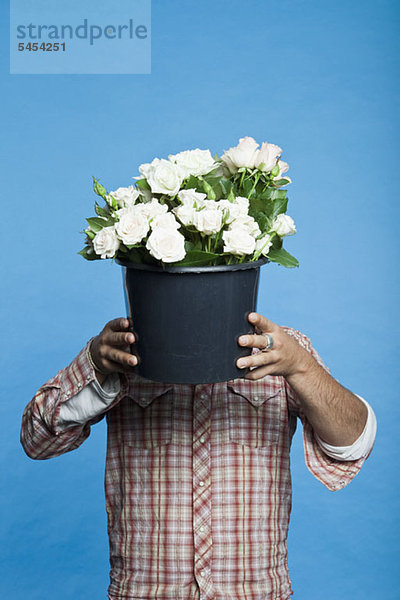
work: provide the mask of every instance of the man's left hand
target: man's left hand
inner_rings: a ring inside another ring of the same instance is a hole
[[[247,334],[240,337],[238,341],[239,345],[264,350],[268,343],[268,336],[272,337],[273,344],[272,348],[249,356],[238,359],[237,364],[238,368],[251,368],[252,370],[247,373],[245,379],[256,380],[262,378],[268,375],[281,376],[287,377],[296,373],[304,372],[309,367],[313,360],[309,353],[304,349],[290,336],[279,326],[258,313],[250,313],[248,317],[249,322],[255,327],[255,334]]]

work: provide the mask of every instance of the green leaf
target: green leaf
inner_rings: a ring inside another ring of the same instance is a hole
[[[235,198],[235,194],[233,189],[233,185],[232,181],[224,177],[221,177],[219,181],[219,187],[221,191],[220,196],[220,198],[229,198],[229,196]]]
[[[252,198],[249,203],[249,214],[255,218],[255,214],[262,212],[266,214],[269,212],[269,208],[272,204],[260,198]]]
[[[299,267],[299,261],[284,249],[282,248],[278,250],[271,248],[267,256],[271,262],[275,262],[285,267],[290,268]]]
[[[88,237],[89,238],[92,240],[94,239],[95,235],[95,234],[92,230],[88,229],[87,228],[84,232]]]
[[[185,189],[198,189],[200,186],[201,188],[201,183],[198,178],[192,175],[190,175],[190,177],[186,180],[185,185]]]
[[[275,235],[272,240],[272,249],[278,250],[282,248],[282,238],[281,238],[277,235]]]
[[[253,183],[252,179],[245,179],[243,182],[243,183],[240,190],[241,193],[239,194],[247,198],[249,197],[251,192],[253,188]]]
[[[211,265],[214,260],[219,258],[221,256],[218,254],[204,251],[194,250],[189,250],[184,259],[171,265],[176,266],[206,266]]]
[[[96,260],[100,259],[100,256],[96,255],[92,246],[87,245],[87,246],[77,253],[87,260]]]
[[[114,224],[114,220],[110,217],[109,219],[105,219],[101,217],[91,217],[93,218],[88,218],[86,219],[90,227],[90,229],[96,233],[100,231],[103,228],[108,226],[112,226]]]
[[[265,232],[269,229],[270,225],[270,220],[266,214],[262,212],[258,212],[254,217],[260,228],[261,232]]]
[[[271,187],[268,187],[257,195],[258,198],[265,200],[274,200],[278,198],[285,198],[287,195],[287,190],[276,189]]]
[[[287,197],[283,198],[279,198],[274,199],[272,204],[272,208],[271,219],[275,219],[277,215],[281,214],[286,212],[287,208],[288,199]]]
[[[146,179],[141,179],[137,181],[137,186],[142,190],[151,190],[151,189]]]
[[[284,186],[291,182],[288,179],[283,178],[278,180],[273,180],[272,185],[278,187]]]
[[[143,263],[143,254],[139,249],[134,247],[134,248],[129,249],[129,251],[126,256],[125,258],[131,262],[136,263]]]
[[[204,190],[207,195],[208,199],[213,200],[217,199],[216,198],[216,194],[212,186],[205,180],[202,181],[204,189]]]
[[[98,205],[97,201],[95,204],[95,212],[101,217],[103,217],[108,218],[110,214],[109,210],[106,209],[108,208],[104,208]]]
[[[186,240],[185,239],[184,245],[186,254],[190,251],[196,249],[195,245],[192,241]],[[201,250],[201,245],[200,247]],[[201,244],[201,242],[199,243]]]

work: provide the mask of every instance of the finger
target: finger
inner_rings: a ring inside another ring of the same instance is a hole
[[[106,328],[116,332],[126,330],[130,327],[130,323],[128,318],[117,318],[112,320],[107,323]]]
[[[105,358],[114,362],[122,364],[123,366],[130,367],[136,366],[138,363],[138,359],[135,355],[110,347]]]
[[[128,366],[121,364],[122,363],[111,361],[113,360],[104,359],[103,362],[103,368],[110,373],[132,373],[132,368],[134,368],[130,365],[126,365]]]
[[[252,380],[256,380],[260,379],[269,375],[273,375],[274,373],[274,369],[272,365],[265,365],[267,366],[260,367],[250,371],[244,376],[245,379]]]
[[[264,366],[268,364],[274,364],[276,361],[276,357],[272,351],[265,352],[261,352],[250,356],[244,357],[239,358],[236,364],[240,368],[248,368]]]
[[[119,332],[109,331],[104,334],[103,340],[103,344],[104,343],[114,346],[124,346],[135,343],[135,337],[133,332]]]
[[[238,341],[239,345],[249,347],[262,349],[266,348],[268,342],[265,336],[261,335],[242,335]]]
[[[259,313],[251,312],[248,317],[249,322],[260,332],[265,333],[274,331],[277,325]]]

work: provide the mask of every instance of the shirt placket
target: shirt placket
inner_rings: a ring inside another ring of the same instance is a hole
[[[212,386],[198,385],[194,387],[193,402],[193,520],[194,542],[194,574],[200,590],[200,600],[213,600],[214,592],[211,576],[211,556],[212,548],[211,525],[211,469],[210,446],[210,418]]]

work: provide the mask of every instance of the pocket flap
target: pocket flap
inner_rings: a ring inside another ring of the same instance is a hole
[[[140,406],[144,408],[150,405],[153,401],[173,388],[172,384],[161,383],[147,380],[137,375],[130,375],[127,379],[126,389],[123,390],[124,395],[132,399]]]
[[[232,391],[248,400],[253,406],[258,407],[262,405],[270,399],[280,395],[285,386],[283,377],[279,376],[268,376],[255,381],[242,378],[235,379],[228,382],[228,386]]]

